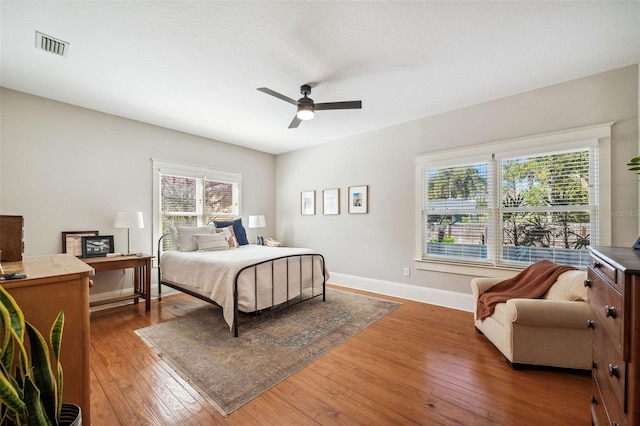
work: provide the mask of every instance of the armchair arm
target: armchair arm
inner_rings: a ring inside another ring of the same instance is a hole
[[[487,289],[504,280],[501,278],[473,278],[471,281],[471,289],[475,299],[477,300],[480,294],[484,293]]]
[[[547,327],[587,328],[587,321],[591,316],[591,311],[590,304],[582,301],[569,301],[538,299],[511,299],[506,302],[506,316],[505,321],[524,325]]]

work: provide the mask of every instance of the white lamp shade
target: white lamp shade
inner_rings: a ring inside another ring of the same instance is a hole
[[[114,224],[114,228],[126,228],[130,229],[135,228],[144,228],[143,216],[143,212],[121,211],[116,213]]]
[[[249,228],[262,228],[266,226],[266,223],[264,215],[250,215],[249,218]]]

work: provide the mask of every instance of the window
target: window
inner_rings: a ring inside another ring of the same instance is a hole
[[[423,215],[425,256],[441,256],[471,261],[482,261],[488,259],[487,244],[491,237],[492,197],[493,188],[492,171],[493,164],[489,161],[482,161],[469,164],[428,168],[423,171],[423,187],[425,191]]]
[[[596,205],[597,205],[595,172],[597,164],[597,150],[588,148],[563,152],[554,152],[531,156],[524,156],[501,159],[500,164],[501,200],[499,222],[502,240],[500,261],[505,263],[514,262],[532,263],[543,258],[551,259],[559,263],[586,266],[588,262],[587,246],[591,244],[591,239],[597,241]]]
[[[492,266],[516,266],[527,265],[541,259],[550,259],[558,263],[586,266],[588,261],[587,245],[603,244],[608,239],[609,226],[597,211],[610,203],[609,196],[600,199],[599,185],[608,179],[609,170],[598,162],[599,152],[604,149],[608,154],[609,133],[598,126],[585,134],[591,137],[584,139],[585,131],[581,129],[515,141],[509,141],[473,147],[466,150],[452,150],[418,157],[420,221],[420,259],[428,261],[441,261]],[[607,179],[600,175],[604,169]]]
[[[241,173],[221,171],[198,166],[188,165],[153,159],[154,183],[154,246],[162,234],[169,233],[169,226],[204,226],[210,224],[215,220],[226,220],[240,216],[240,197]]]

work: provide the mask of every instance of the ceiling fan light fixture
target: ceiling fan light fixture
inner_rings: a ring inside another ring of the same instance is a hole
[[[297,101],[265,87],[256,88],[257,90],[286,102],[297,106],[297,111],[295,116],[291,122],[288,128],[291,129],[297,128],[303,120],[310,120],[314,118],[315,110],[333,110],[358,109],[362,109],[362,101],[352,101],[316,103],[312,99],[308,97],[311,93],[311,89],[310,85],[302,85],[299,92],[304,96]]]
[[[299,105],[298,108],[296,116],[301,120],[309,120],[314,118],[314,109],[313,105]]]

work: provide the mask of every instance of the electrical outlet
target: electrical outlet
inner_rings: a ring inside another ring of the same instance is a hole
[[[409,267],[405,267],[404,270],[404,275],[405,277],[409,277],[410,275],[410,269]]]

